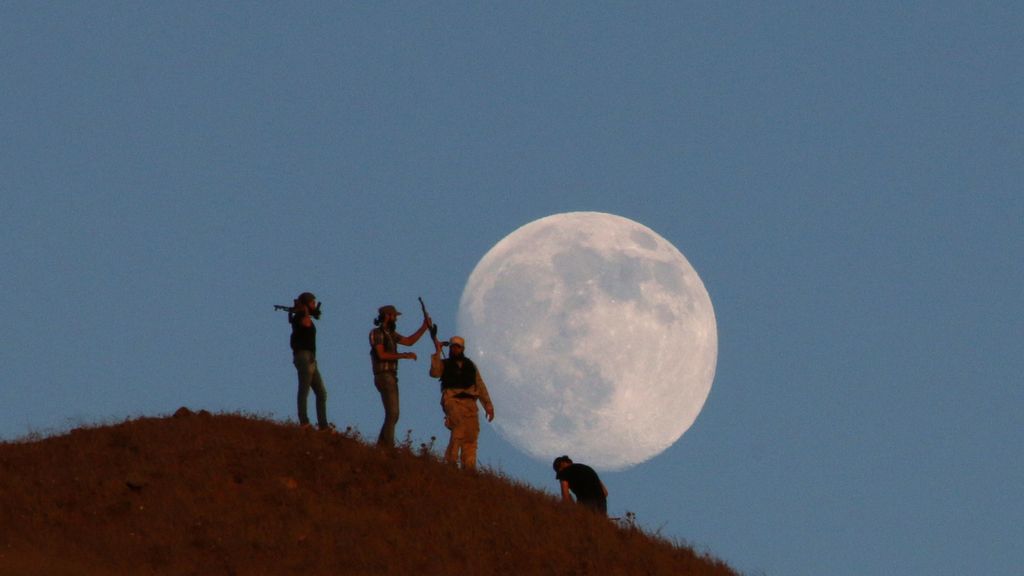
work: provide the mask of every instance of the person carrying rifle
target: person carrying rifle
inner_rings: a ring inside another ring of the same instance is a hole
[[[377,442],[379,446],[394,447],[395,428],[399,418],[399,395],[397,371],[399,360],[407,359],[417,360],[417,355],[413,352],[398,353],[397,345],[412,346],[419,340],[431,324],[430,318],[426,313],[419,329],[412,336],[403,336],[396,331],[398,316],[402,314],[392,305],[386,305],[378,308],[378,317],[373,321],[377,327],[369,332],[370,352],[375,386],[380,393],[385,413],[384,420]]]
[[[441,379],[441,404],[445,417],[444,424],[450,431],[450,439],[444,457],[444,462],[452,464],[460,464],[463,470],[476,470],[477,444],[480,430],[477,401],[483,404],[488,422],[493,421],[494,409],[486,386],[476,365],[464,354],[465,342],[461,336],[452,336],[449,342],[450,354],[446,359],[442,357],[442,343],[434,338],[435,352],[432,356],[429,376]]]
[[[300,426],[308,426],[307,400],[311,388],[315,394],[317,425],[320,430],[328,430],[330,426],[327,419],[326,410],[327,391],[318,368],[316,357],[316,327],[312,319],[320,317],[320,309],[315,295],[309,292],[304,292],[294,301],[294,305],[288,310],[288,318],[292,328],[290,343],[293,354],[293,363],[297,371],[298,381],[297,407]]]

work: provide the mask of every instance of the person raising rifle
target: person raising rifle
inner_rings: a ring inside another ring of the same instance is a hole
[[[464,354],[465,342],[461,336],[452,336],[449,343],[450,354],[447,359],[442,358],[442,344],[434,337],[435,352],[432,356],[429,376],[440,379],[442,396],[441,404],[445,417],[444,423],[451,433],[449,443],[445,452],[444,461],[451,464],[460,463],[463,470],[476,470],[477,445],[480,429],[477,401],[483,404],[488,422],[493,421],[494,409],[486,386],[476,365]]]
[[[378,308],[378,315],[374,322],[376,327],[369,332],[370,353],[375,385],[380,394],[385,412],[384,420],[377,442],[379,446],[394,447],[396,426],[399,418],[399,393],[397,372],[399,360],[410,359],[415,361],[417,357],[414,352],[398,353],[397,345],[412,346],[417,342],[431,325],[430,317],[426,314],[419,329],[412,336],[403,336],[397,332],[397,319],[401,313],[392,305],[385,305]]]

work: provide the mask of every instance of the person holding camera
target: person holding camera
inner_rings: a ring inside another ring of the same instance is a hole
[[[384,420],[377,442],[379,446],[394,447],[395,428],[399,418],[399,395],[397,371],[399,360],[407,359],[416,360],[418,356],[413,352],[398,353],[397,345],[413,346],[422,336],[431,325],[430,317],[425,313],[422,325],[412,336],[403,336],[396,331],[399,313],[394,305],[386,305],[378,308],[378,317],[373,321],[376,327],[370,331],[369,336],[371,360],[375,386],[380,394],[385,412]]]
[[[304,426],[310,425],[306,405],[311,388],[315,394],[317,425],[320,430],[330,429],[326,414],[326,402],[327,392],[318,368],[316,357],[316,327],[312,319],[320,319],[320,307],[314,294],[305,291],[294,301],[294,305],[289,311],[288,318],[292,328],[290,343],[293,354],[293,363],[297,371],[298,381],[297,403],[299,423]]]
[[[452,336],[449,342],[450,353],[448,358],[442,358],[442,343],[434,339],[435,352],[431,359],[430,377],[440,378],[442,395],[441,404],[445,417],[445,425],[450,431],[450,439],[444,457],[444,461],[451,464],[460,463],[463,470],[475,470],[476,465],[477,445],[480,429],[477,402],[482,403],[488,422],[493,421],[494,409],[486,386],[476,365],[464,354],[465,342],[462,337]]]

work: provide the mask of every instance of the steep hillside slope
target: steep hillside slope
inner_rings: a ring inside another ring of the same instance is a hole
[[[0,575],[50,575],[201,574],[205,575],[462,574],[664,574],[734,575],[723,563],[597,517],[578,507],[563,505],[549,495],[489,473],[467,474],[443,465],[426,449],[380,450],[346,434],[321,432],[239,415],[213,415],[180,410],[172,417],[139,419],[109,426],[77,429],[61,436],[0,445]]]

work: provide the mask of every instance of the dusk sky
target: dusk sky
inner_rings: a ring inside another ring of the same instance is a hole
[[[295,421],[295,384],[285,315],[272,309],[309,289],[324,302],[318,342],[331,422],[374,439],[384,413],[370,373],[367,338],[378,306],[392,303],[404,312],[398,330],[415,331],[422,296],[445,337],[454,331],[462,289],[478,261],[501,239],[532,220],[567,211],[597,211],[623,216],[649,227],[681,251],[704,281],[718,322],[718,361],[709,397],[693,426],[667,451],[627,471],[603,471],[612,516],[633,512],[643,528],[717,556],[744,573],[811,576],[1019,574],[1024,562],[1024,193],[1024,4],[1017,2],[554,3],[328,2],[271,3],[0,2],[0,439],[7,441],[173,412],[180,406]],[[429,338],[400,369],[402,436],[446,442],[435,381],[428,377]],[[483,423],[480,463],[550,493],[558,491],[549,460],[526,456]]]

